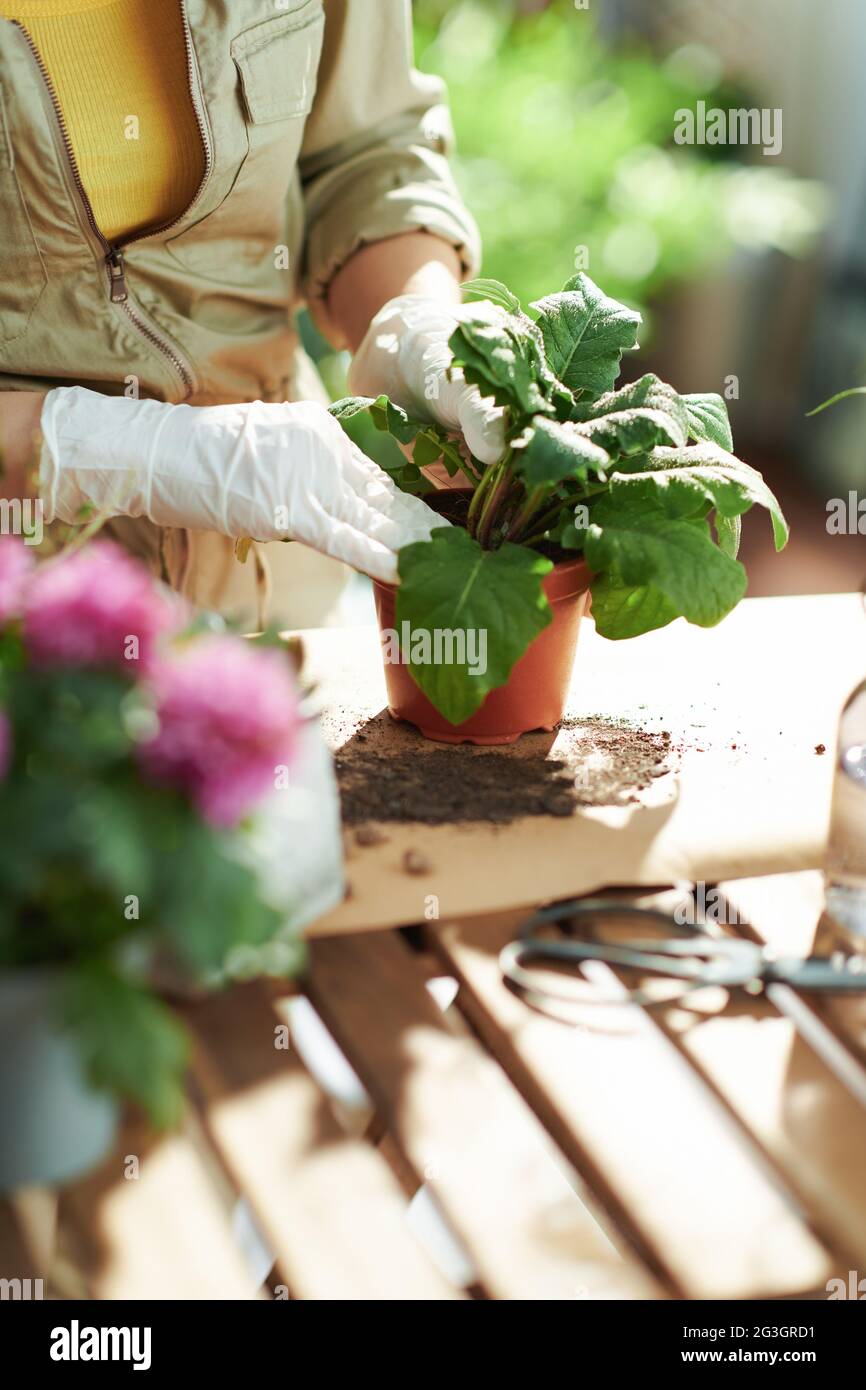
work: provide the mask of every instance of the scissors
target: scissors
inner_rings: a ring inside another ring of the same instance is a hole
[[[760,994],[769,986],[784,985],[806,992],[831,993],[866,992],[866,957],[839,952],[823,957],[779,957],[768,947],[740,937],[710,936],[699,926],[683,925],[668,913],[614,898],[583,899],[562,902],[537,911],[522,927],[517,938],[500,952],[500,968],[508,985],[529,1000],[576,1002],[573,994],[560,992],[541,982],[533,965],[579,965],[593,961],[637,970],[643,975],[662,976],[680,986],[672,998],[669,994],[663,1002],[670,1003],[694,991],[714,986]],[[660,1000],[645,989],[620,989],[603,1003],[651,1004]],[[539,934],[547,925],[560,923],[584,928],[583,939],[550,939]],[[603,924],[612,919],[633,921],[636,935],[604,935]]]

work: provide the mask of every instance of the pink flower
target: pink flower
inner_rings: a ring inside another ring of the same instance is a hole
[[[82,549],[37,568],[28,587],[24,608],[24,637],[32,659],[39,666],[119,666],[133,676],[152,668],[160,635],[178,627],[182,617],[181,605],[157,587],[145,566],[109,541],[95,541]]]
[[[144,769],[151,778],[184,791],[209,823],[219,827],[235,825],[275,784],[278,769],[291,766],[300,718],[294,684],[285,658],[276,650],[259,648],[235,637],[215,636],[195,640],[155,671],[154,682],[160,731],[139,750]]]
[[[0,540],[0,626],[20,613],[23,600],[25,583],[33,562],[33,557],[21,539],[10,537],[5,537]]]
[[[0,780],[5,776],[10,764],[12,751],[11,744],[11,732],[8,717],[0,710]]]

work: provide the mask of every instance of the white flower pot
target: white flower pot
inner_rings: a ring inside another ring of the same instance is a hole
[[[113,1145],[119,1109],[111,1097],[90,1087],[73,1040],[55,1021],[55,1000],[62,977],[60,971],[35,968],[0,972],[0,1192],[24,1185],[61,1183],[95,1166]]]

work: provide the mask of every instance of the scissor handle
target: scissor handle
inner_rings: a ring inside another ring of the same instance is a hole
[[[698,928],[676,922],[670,914],[657,909],[643,907],[624,900],[605,898],[580,898],[550,905],[537,911],[522,926],[518,934],[520,938],[532,937],[538,927],[545,924],[583,918],[616,917],[631,916],[654,922],[673,935],[691,937],[700,933]]]
[[[866,959],[848,965],[826,958],[777,959],[768,948],[741,937],[710,937],[697,925],[680,923],[663,911],[612,898],[580,899],[550,905],[534,913],[522,926],[517,939],[502,950],[499,961],[505,978],[523,993],[567,999],[533,979],[529,966],[543,962],[574,964],[595,960],[683,982],[686,993],[711,986],[732,988],[784,983],[809,992],[866,992]],[[591,939],[550,940],[536,935],[540,927],[550,923],[600,918],[634,918],[657,925],[666,932],[662,938],[627,938],[614,941]],[[632,990],[623,995],[621,1002],[652,1003],[645,990]]]
[[[537,911],[520,929],[519,940],[540,943],[535,931],[548,923],[588,919],[630,917],[659,926],[666,933],[662,939],[621,938],[617,941],[579,940],[544,944],[565,949],[562,955],[545,951],[536,953],[536,958],[567,960],[602,960],[610,964],[640,968],[650,973],[665,974],[673,978],[719,984],[746,984],[761,975],[762,957],[761,947],[744,938],[710,937],[697,925],[679,923],[670,913],[618,899],[606,898],[583,898],[550,905]]]

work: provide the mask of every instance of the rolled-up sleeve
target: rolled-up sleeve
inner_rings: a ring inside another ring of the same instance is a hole
[[[325,306],[326,289],[337,270],[360,246],[408,231],[424,230],[445,240],[458,249],[466,275],[476,274],[481,257],[478,228],[459,195],[447,161],[454,139],[444,86],[439,78],[417,72],[412,63],[411,0],[324,0],[325,36],[315,101],[307,123],[300,162],[306,224],[302,289],[314,319],[326,336],[333,337]]]

